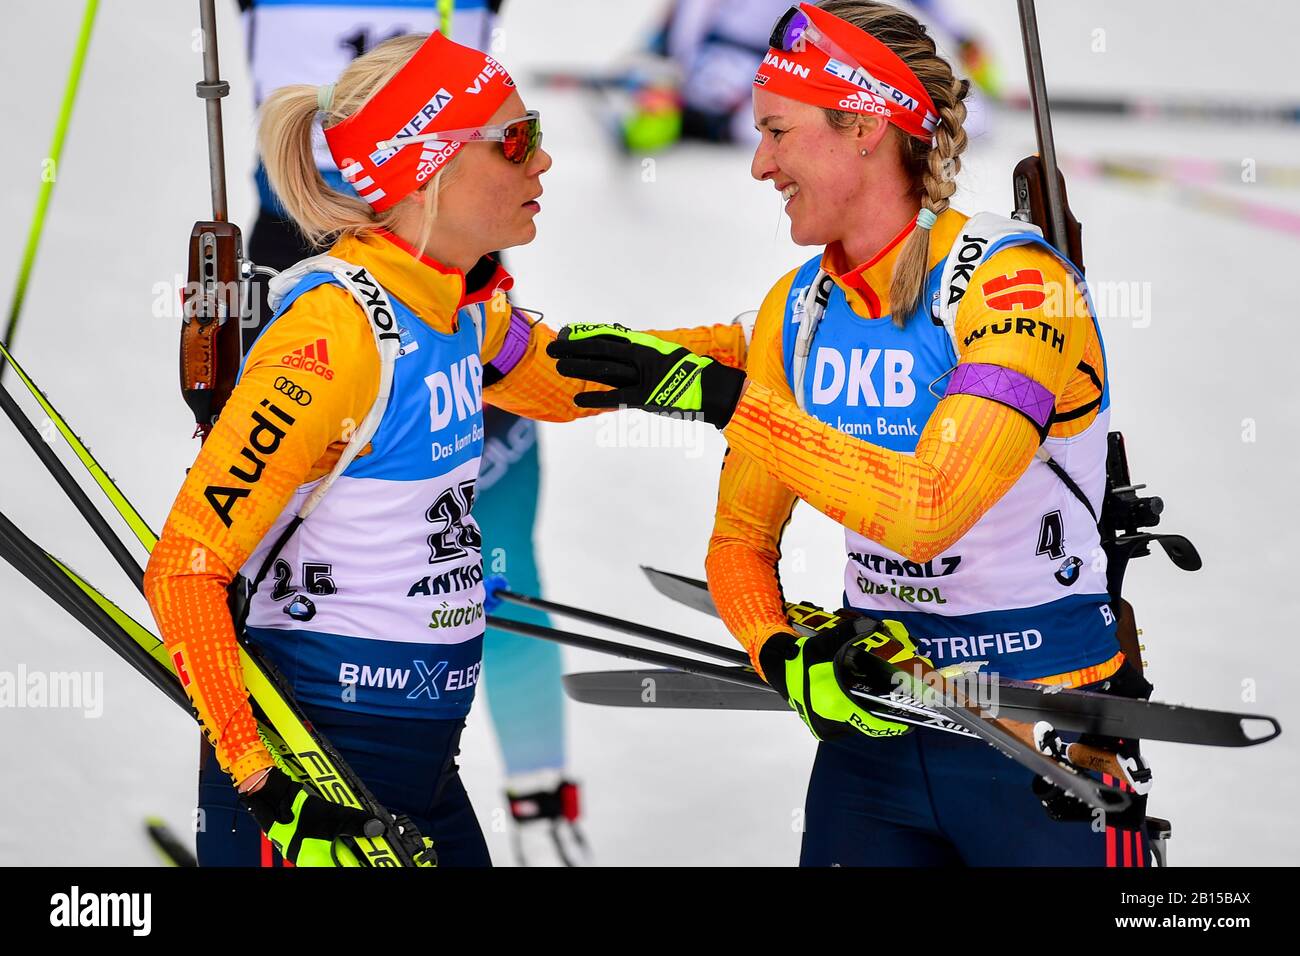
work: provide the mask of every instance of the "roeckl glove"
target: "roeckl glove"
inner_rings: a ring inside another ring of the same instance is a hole
[[[695,414],[721,430],[727,424],[738,402],[746,379],[744,372],[665,340],[615,324],[566,326],[546,349],[549,356],[556,359],[560,375],[611,386],[614,390],[582,392],[575,396],[575,405],[585,408],[636,408],[662,414]]]

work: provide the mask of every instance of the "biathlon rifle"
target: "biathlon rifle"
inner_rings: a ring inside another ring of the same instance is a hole
[[[1049,243],[1072,261],[1083,274],[1082,226],[1069,207],[1064,177],[1058,168],[1034,0],[1017,0],[1037,142],[1039,153],[1023,158],[1013,171],[1014,218],[1038,226]],[[1142,661],[1130,605],[1120,596],[1128,560],[1149,554],[1149,543],[1158,542],[1178,567],[1191,572],[1200,568],[1201,558],[1188,538],[1174,534],[1152,534],[1140,530],[1158,525],[1164,502],[1158,497],[1137,494],[1145,485],[1132,483],[1122,433],[1108,433],[1107,481],[1099,523],[1102,546],[1108,558],[1108,588],[1118,616],[1121,645],[1134,664]]]
[[[241,329],[251,314],[250,282],[256,268],[244,255],[240,228],[229,221],[226,186],[221,99],[229,93],[229,84],[220,77],[214,0],[199,0],[204,77],[196,86],[197,96],[205,102],[213,219],[194,223],[189,243],[187,284],[181,294],[180,381],[182,395],[195,417],[197,435],[205,439],[232,390],[242,355]]]

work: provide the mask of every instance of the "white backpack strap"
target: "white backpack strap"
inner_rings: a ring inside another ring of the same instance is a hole
[[[481,303],[464,307],[461,311],[462,314],[467,314],[474,327],[478,349],[481,354],[485,333],[485,306]]]
[[[799,408],[806,410],[802,385],[817,328],[826,310],[833,285],[833,279],[827,272],[819,269],[803,296],[800,308],[796,309],[793,320],[798,326],[792,358],[791,383]]]
[[[1041,236],[1041,230],[1033,224],[1016,220],[995,213],[983,212],[972,217],[965,223],[944,264],[937,299],[934,306],[934,315],[941,320],[956,350],[958,345],[955,326],[957,311],[974,272],[988,255],[988,251],[1000,240],[1010,235],[1028,232]]]
[[[268,280],[268,303],[273,311],[277,309],[284,298],[307,275],[316,272],[333,272],[333,265],[341,263],[339,259],[323,254],[301,260]],[[348,263],[342,264],[351,268]]]
[[[322,272],[329,273],[352,295],[367,317],[378,349],[381,366],[377,396],[366,416],[350,435],[347,444],[333,468],[319,483],[298,511],[298,519],[304,519],[315,509],[337,479],[374,436],[385,413],[391,393],[394,368],[400,344],[395,312],[386,293],[364,268],[328,255],[321,255],[301,261],[272,279],[269,286],[270,300],[273,308],[306,274]]]

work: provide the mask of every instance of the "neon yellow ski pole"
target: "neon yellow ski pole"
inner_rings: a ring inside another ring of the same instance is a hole
[[[46,166],[18,277],[11,300],[3,342],[11,345],[18,325],[27,287],[42,233],[46,213],[52,193],[66,134],[73,108],[98,6],[98,0],[87,0],[80,31],[62,104]],[[0,382],[8,364],[0,358]]]

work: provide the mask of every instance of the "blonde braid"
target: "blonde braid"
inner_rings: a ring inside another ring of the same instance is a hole
[[[928,146],[913,137],[908,137],[923,167],[920,177],[921,208],[931,211],[936,217],[950,207],[950,197],[957,191],[956,177],[961,167],[960,155],[966,147],[968,138],[963,126],[967,111],[962,101],[969,88],[969,82],[953,78],[946,102],[932,94],[940,120],[934,132],[933,146]],[[890,301],[894,324],[901,328],[920,302],[928,272],[931,229],[915,228],[903,243],[891,277]]]

